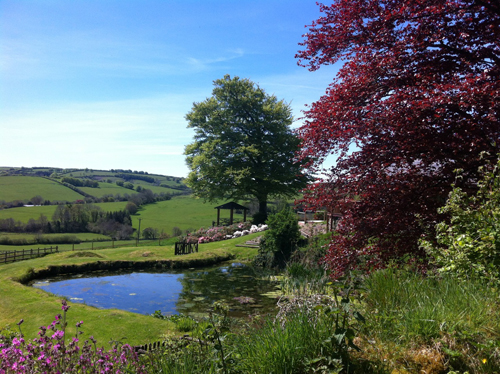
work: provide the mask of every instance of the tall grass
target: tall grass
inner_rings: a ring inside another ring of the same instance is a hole
[[[370,325],[371,332],[375,332],[384,339],[389,339],[401,342],[408,342],[415,339],[428,341],[445,333],[451,334],[480,333],[488,329],[496,329],[500,322],[500,313],[498,313],[498,292],[478,280],[461,281],[451,276],[432,276],[424,277],[417,273],[392,269],[387,269],[373,273],[366,281],[365,286],[367,291],[365,297],[366,313],[372,321]]]
[[[240,359],[239,368],[246,373],[305,373],[311,369],[310,364],[315,358],[331,355],[332,352],[325,352],[329,349],[324,343],[333,333],[334,325],[326,318],[319,318],[312,320],[311,312],[301,310],[287,316],[286,324],[282,325],[276,321],[267,319],[262,327],[254,329],[248,336],[240,336],[238,343]]]

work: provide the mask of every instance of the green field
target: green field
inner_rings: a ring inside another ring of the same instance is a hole
[[[5,219],[12,218],[16,221],[20,221],[26,224],[31,218],[35,219],[39,218],[41,214],[45,215],[50,221],[58,205],[48,205],[46,206],[22,207],[0,210],[0,219]],[[128,202],[112,202],[110,203],[96,203],[95,205],[99,206],[102,210],[107,211],[116,211],[123,210]]]
[[[100,198],[106,195],[115,195],[119,194],[123,196],[124,194],[132,195],[137,193],[136,191],[121,187],[113,183],[99,182],[99,188],[79,187],[79,189],[88,194]]]
[[[206,228],[212,226],[212,222],[217,220],[217,211],[214,207],[222,204],[223,202],[216,204],[205,203],[200,199],[196,199],[190,196],[178,196],[169,200],[146,205],[141,208],[137,215],[132,216],[133,227],[137,229],[139,224],[139,217],[141,220],[141,231],[148,226],[171,235],[173,227],[177,227],[183,230],[189,229],[196,230],[202,227]],[[230,210],[221,210],[221,218],[229,218],[230,214]],[[234,214],[234,221],[237,222],[243,220],[243,215]]]
[[[0,200],[3,200],[7,202],[18,200],[27,201],[33,197],[39,195],[45,200],[56,201],[67,201],[72,202],[79,199],[83,199],[83,196],[72,190],[58,183],[41,177],[19,176],[0,176]]]

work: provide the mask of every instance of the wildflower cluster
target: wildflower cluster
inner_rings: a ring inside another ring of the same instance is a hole
[[[70,342],[66,342],[65,330],[67,325],[66,320],[66,313],[69,307],[63,299],[62,304],[63,315],[58,314],[50,325],[40,327],[37,338],[30,341],[25,340],[21,330],[22,319],[18,324],[20,332],[12,336],[6,336],[0,335],[0,374],[15,373],[67,373],[71,372],[86,373],[124,373],[128,372],[145,373],[144,367],[140,365],[138,355],[130,345],[126,344],[120,346],[116,345],[110,350],[105,352],[103,348],[97,348],[96,341],[92,335],[80,348],[78,338],[83,332],[79,330],[83,323],[82,320],[76,324],[77,332]]]
[[[206,243],[230,239],[250,234],[251,233],[263,231],[267,229],[267,225],[253,225],[249,222],[243,222],[227,226],[214,227],[207,229],[201,228],[195,232],[189,234],[182,239],[189,243]]]

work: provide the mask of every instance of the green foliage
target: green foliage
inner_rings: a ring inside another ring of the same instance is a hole
[[[491,280],[500,281],[500,161],[495,166],[487,165],[480,169],[481,179],[477,182],[478,190],[476,194],[471,196],[458,187],[454,187],[450,194],[445,206],[439,209],[439,213],[450,215],[450,220],[438,223],[436,227],[436,244],[429,240],[421,240],[420,244],[434,259],[436,264],[440,267],[440,271],[452,273],[462,278],[475,277],[481,277]]]
[[[290,129],[293,119],[290,106],[283,101],[267,93],[248,79],[232,78],[227,74],[224,78],[215,81],[212,96],[204,101],[194,104],[192,109],[186,116],[190,128],[195,130],[194,142],[185,147],[186,162],[191,171],[186,182],[196,196],[201,197],[209,201],[216,201],[223,198],[239,200],[254,196],[259,202],[259,210],[265,214],[268,196],[293,196],[306,185],[308,178],[302,174],[300,164],[293,159],[301,141]]]
[[[151,227],[146,227],[142,232],[142,237],[145,239],[154,239],[159,236],[158,231],[158,230]]]
[[[137,213],[138,209],[137,205],[135,203],[131,202],[127,202],[127,206],[126,204],[125,209],[130,214],[132,215]]]
[[[99,183],[96,181],[88,179],[83,179],[68,177],[64,177],[61,179],[61,183],[67,183],[73,185],[71,186],[80,187],[86,187],[95,188],[99,187]]]
[[[265,233],[263,238],[260,243],[260,252],[265,252],[273,254],[272,266],[284,267],[290,259],[291,255],[297,248],[297,244],[300,237],[300,232],[297,219],[293,211],[288,206],[281,211],[270,216],[267,221],[268,229]]]

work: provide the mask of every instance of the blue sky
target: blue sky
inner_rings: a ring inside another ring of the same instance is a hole
[[[272,94],[291,103],[295,119],[301,117],[305,104],[311,104],[321,96],[335,75],[335,67],[323,68],[313,73],[298,65],[294,56],[309,25],[321,15],[315,1],[303,0],[211,0],[168,0],[162,1],[134,0],[57,0],[0,0],[0,166],[46,166],[68,168],[72,167],[98,169],[130,169],[183,177],[188,173],[183,154],[184,147],[192,141],[193,129],[188,129],[184,117],[194,102],[202,101],[211,95],[214,81],[228,74],[250,79]],[[300,119],[293,125],[300,126]]]

